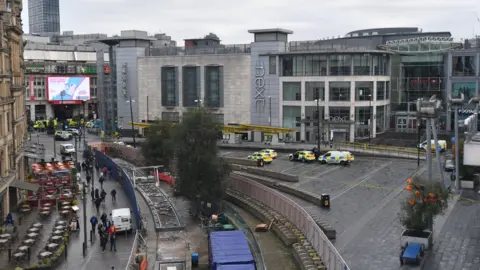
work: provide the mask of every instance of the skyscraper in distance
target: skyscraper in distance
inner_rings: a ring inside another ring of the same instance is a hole
[[[32,34],[48,35],[53,34],[60,34],[60,19],[59,0],[28,0],[29,24],[29,32]]]

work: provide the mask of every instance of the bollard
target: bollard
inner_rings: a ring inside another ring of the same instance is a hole
[[[8,250],[8,262],[12,262],[11,261],[12,252],[10,248]]]

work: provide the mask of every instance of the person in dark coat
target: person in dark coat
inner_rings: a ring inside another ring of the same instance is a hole
[[[95,190],[95,199],[96,199],[100,198],[99,193],[99,191],[97,187]]]
[[[102,189],[100,196],[102,200],[103,203],[105,203],[105,199],[107,194],[105,191],[105,190]]]
[[[102,202],[100,198],[96,198],[95,200],[95,204],[97,212],[98,214],[99,212],[99,210],[101,203]]]
[[[116,200],[116,190],[114,189],[111,190],[112,202],[114,202],[115,204]]]
[[[90,184],[91,176],[89,175],[86,176],[87,185],[89,186]]]
[[[93,189],[91,191],[91,196],[93,202],[95,199],[95,193]]]
[[[103,225],[106,226],[107,217],[106,213],[103,213],[100,218],[102,222]]]
[[[90,220],[92,228],[93,233],[95,233],[95,231],[98,221],[97,217],[94,215],[93,215]]]
[[[99,178],[99,182],[100,184],[102,189],[103,189],[103,185],[105,178],[106,177],[102,176]]]
[[[108,239],[108,236],[107,231],[105,227],[101,222],[98,226],[98,231],[100,238],[100,245],[102,249],[102,252],[105,252],[106,247]]]

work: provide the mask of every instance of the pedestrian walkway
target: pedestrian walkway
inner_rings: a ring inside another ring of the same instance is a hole
[[[147,235],[146,239],[147,245],[147,265],[150,267],[154,266],[156,259],[157,238],[157,234],[151,212],[146,202],[141,194],[135,188],[135,194],[139,208],[141,212],[144,216],[146,221],[146,227]]]

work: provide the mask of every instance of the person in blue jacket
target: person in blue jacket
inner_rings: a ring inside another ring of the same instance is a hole
[[[90,220],[92,226],[92,230],[94,234],[95,233],[95,229],[98,222],[98,220],[96,216],[94,215],[93,215]]]

